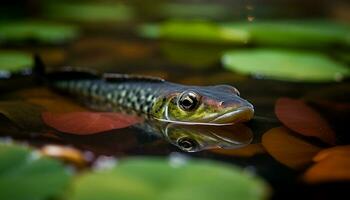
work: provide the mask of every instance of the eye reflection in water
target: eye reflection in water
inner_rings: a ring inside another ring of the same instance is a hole
[[[195,152],[204,150],[209,149],[221,148],[226,149],[231,149],[240,148],[245,146],[251,143],[253,139],[252,131],[248,127],[243,124],[238,124],[226,126],[217,126],[195,125],[188,125],[172,123],[156,123],[152,122],[147,124],[148,130],[152,129],[152,133],[156,134],[160,136],[172,144],[176,146],[182,150],[188,152]]]

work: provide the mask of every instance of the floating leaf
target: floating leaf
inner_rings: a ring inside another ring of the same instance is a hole
[[[133,10],[129,7],[125,5],[118,3],[111,3],[105,2],[101,3],[91,2],[81,2],[83,3],[75,2],[57,2],[53,3],[49,3],[45,5],[45,15],[51,18],[56,19],[70,20],[80,22],[105,22],[103,21],[112,22],[129,20],[134,16]]]
[[[79,177],[73,185],[73,195],[71,200],[78,200],[82,199],[86,200],[95,199],[105,200],[110,199],[155,199],[186,199],[199,199],[203,200],[210,199],[230,199],[233,197],[246,200],[265,199],[268,191],[265,183],[258,179],[249,175],[245,174],[242,170],[232,166],[221,164],[211,161],[191,161],[177,165],[162,159],[150,158],[141,158],[137,159],[131,159],[122,161],[114,168],[110,170],[86,174]]]
[[[258,154],[262,154],[265,153],[265,149],[260,145],[262,144],[250,144],[246,146],[241,148],[233,149],[213,149],[209,151],[219,154],[231,156],[246,157],[251,157]]]
[[[43,121],[48,125],[62,132],[81,135],[87,135],[117,129],[125,128],[137,123],[141,122],[140,118],[133,116],[126,115],[118,113],[105,113],[83,112],[57,113],[44,112],[42,115]]]
[[[286,126],[294,131],[303,135],[308,136],[316,137],[325,142],[331,144],[335,144],[335,134],[325,119],[321,117],[321,115],[307,105],[301,100],[297,100],[288,98],[279,98],[276,103],[275,110],[276,115],[281,122]]]
[[[334,44],[341,45],[346,45],[348,36],[350,32],[350,26],[344,24],[340,24],[329,21],[318,21],[312,20],[308,21],[302,20],[304,21],[266,21],[264,22],[254,21],[254,23],[233,23],[224,25],[224,26],[241,30],[247,31],[251,36],[250,43],[262,45],[294,46],[309,47],[318,47],[334,45]]]
[[[265,77],[272,79],[290,81],[319,82],[338,81],[350,75],[350,70],[344,65],[333,60],[322,54],[310,52],[272,49],[255,49],[253,50],[242,50],[230,51],[224,54],[222,61],[225,68],[239,73]]]
[[[33,64],[33,62],[32,55],[26,53],[13,51],[0,51],[0,76],[10,76],[11,73],[16,73],[30,70]]]
[[[278,161],[283,164],[291,168],[297,169],[305,166],[306,165],[311,163],[314,155],[322,149],[318,147],[304,141],[292,135],[293,133],[287,129],[283,127],[277,127],[279,128],[274,128],[266,132],[262,137],[262,144],[268,153]]]
[[[60,162],[46,157],[42,157],[36,152],[34,152],[28,148],[17,145],[0,143],[0,186],[1,190],[0,195],[0,199],[23,200],[23,199],[30,200],[34,200],[55,199],[64,193],[70,179],[70,175],[68,172]]]
[[[159,25],[144,25],[140,30],[141,35],[152,38],[156,38],[176,40],[196,42],[222,43],[245,44],[249,38],[249,35],[246,31],[237,29],[221,27],[216,24],[202,21],[194,21],[190,22],[180,21],[169,21]]]
[[[12,122],[24,131],[37,132],[43,129],[46,126],[42,123],[41,116],[41,112],[44,110],[39,106],[35,105],[21,101],[0,101],[0,114],[2,114],[12,121]]]
[[[76,27],[69,25],[58,24],[45,22],[31,21],[17,21],[19,22],[12,21],[14,22],[0,23],[0,42],[17,42],[19,43],[25,41],[34,41],[43,43],[54,44],[60,43],[71,40],[77,37],[78,31]]]
[[[322,159],[317,163],[315,164],[306,171],[303,177],[306,182],[311,183],[333,182],[336,181],[349,181],[350,179],[350,170],[349,172],[350,165],[349,150],[347,147],[346,154],[343,152],[335,151],[329,152],[329,155]]]

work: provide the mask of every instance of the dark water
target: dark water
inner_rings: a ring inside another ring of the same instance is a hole
[[[75,66],[93,69],[103,72],[134,73],[162,77],[169,81],[186,84],[202,85],[229,84],[239,89],[242,97],[250,101],[255,107],[255,118],[243,125],[221,128],[217,127],[210,130],[197,127],[172,127],[167,136],[159,132],[150,133],[137,127],[133,127],[86,136],[73,135],[53,131],[49,134],[31,135],[17,130],[6,117],[1,117],[0,125],[1,137],[10,137],[20,141],[25,141],[36,146],[41,146],[45,144],[67,144],[97,155],[116,156],[120,158],[139,155],[166,156],[174,152],[179,152],[191,157],[211,159],[236,164],[254,172],[266,179],[273,186],[273,199],[293,199],[297,198],[326,199],[331,199],[337,194],[347,194],[348,182],[335,182],[309,185],[303,182],[300,178],[307,168],[312,165],[312,161],[302,166],[292,169],[266,151],[262,143],[262,138],[268,130],[284,125],[275,117],[275,105],[278,98],[284,97],[308,100],[308,105],[320,114],[330,125],[335,134],[337,145],[347,145],[350,141],[348,124],[350,109],[338,109],[337,105],[349,103],[350,95],[350,82],[346,80],[334,83],[295,83],[270,80],[236,74],[223,69],[218,58],[207,61],[200,59],[213,56],[213,53],[230,47],[223,46],[151,40],[141,38],[134,33],[135,25],[130,23],[117,28],[100,26],[84,25],[84,32],[83,36],[69,44],[58,46],[38,46],[29,44],[16,46],[6,45],[2,49],[19,49],[32,52],[39,52],[51,70],[57,70],[62,66]],[[1,80],[1,99],[7,99],[10,92],[21,89],[43,87],[30,77],[19,76],[8,80]],[[332,146],[321,140],[292,133],[294,137],[323,149]],[[200,52],[200,56],[196,55],[182,55],[180,59],[168,54],[185,49],[188,52]],[[220,146],[228,149],[216,150]],[[286,159],[298,159],[291,156]],[[289,147],[281,146],[282,150]],[[176,130],[182,134],[177,135]],[[326,104],[321,102],[331,102]]]

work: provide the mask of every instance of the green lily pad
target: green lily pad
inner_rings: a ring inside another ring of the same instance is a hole
[[[54,199],[59,196],[62,195],[65,190],[70,179],[70,175],[63,165],[59,161],[49,158],[40,156],[38,153],[28,148],[14,144],[0,143],[0,186],[1,190],[0,195],[0,199],[23,200],[31,200]]]
[[[157,38],[174,40],[187,41],[203,42],[218,43],[225,43],[244,44],[248,41],[249,37],[249,33],[247,31],[233,28],[220,27],[218,24],[201,21],[189,22],[173,21],[169,21],[159,25],[145,25],[141,27],[140,32],[142,36],[152,38]]]
[[[0,72],[3,73],[15,73],[31,69],[32,65],[33,65],[33,59],[31,54],[23,53],[24,52],[8,51],[0,51]]]
[[[193,200],[222,199],[230,199],[234,198],[244,200],[266,199],[267,195],[267,187],[264,182],[247,174],[240,169],[233,166],[218,163],[211,161],[190,161],[186,163],[178,165],[159,158],[133,158],[135,159],[123,160],[112,170],[99,171],[92,173],[87,173],[79,177],[73,185],[73,192],[71,200],[87,200],[98,199],[102,200],[113,199],[125,199],[129,200],[138,199],[170,199],[189,199]]]
[[[249,74],[278,80],[295,81],[315,82],[334,81],[338,81],[350,75],[350,71],[346,66],[333,60],[322,54],[309,52],[286,50],[270,49],[256,49],[254,50],[243,50],[231,51],[224,54],[222,61],[225,68],[243,74]]]
[[[0,23],[0,42],[4,42],[8,43],[13,42],[17,43],[29,41],[33,41],[46,44],[56,44],[61,43],[72,40],[78,36],[78,32],[77,28],[71,25],[67,25],[51,23],[47,22],[31,21],[15,21],[11,22],[6,22]]]
[[[336,44],[345,46],[349,44],[348,42],[350,33],[350,26],[348,25],[335,23],[328,21],[273,21],[259,22],[254,21],[253,23],[239,23],[223,24],[224,27],[248,31],[251,37],[249,43],[261,45],[295,46],[310,47],[317,47],[328,46]]]
[[[56,19],[66,20],[80,22],[102,22],[106,21],[109,22],[124,21],[129,20],[133,18],[134,14],[133,10],[129,7],[125,5],[118,3],[109,3],[103,2],[105,3],[83,2],[81,3],[77,2],[71,3],[73,2],[59,2],[55,1],[57,2],[52,2],[45,5],[45,15],[51,18]]]

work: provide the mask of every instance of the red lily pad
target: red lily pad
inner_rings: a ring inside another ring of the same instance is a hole
[[[139,117],[117,113],[93,112],[77,112],[61,113],[43,112],[42,117],[43,121],[49,126],[59,131],[79,135],[88,135],[107,131],[115,129],[119,129],[128,127],[142,121]]]
[[[279,98],[276,103],[275,107],[275,111],[276,115],[281,122],[287,127],[298,133],[299,133],[305,136],[317,137],[324,142],[331,144],[335,144],[335,134],[326,120],[317,112],[306,104],[304,101],[295,99],[287,98]]]

